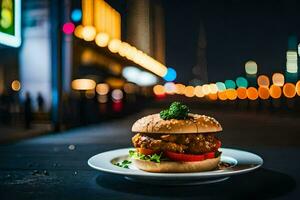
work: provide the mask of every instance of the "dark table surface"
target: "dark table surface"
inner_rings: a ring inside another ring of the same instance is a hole
[[[109,150],[131,146],[130,139],[132,135],[130,131],[131,125],[140,116],[155,112],[155,110],[146,110],[141,113],[111,122],[66,131],[7,145],[0,145],[0,199],[137,199],[266,199],[270,198],[287,199],[299,199],[300,189],[298,184],[300,180],[299,162],[300,144],[300,119],[293,117],[285,117],[272,114],[235,111],[223,113],[219,111],[202,111],[217,118],[223,126],[224,130],[220,135],[224,147],[238,148],[256,153],[264,159],[263,167],[251,173],[235,176],[223,182],[208,185],[190,186],[158,186],[131,182],[120,176],[105,174],[90,168],[87,164],[87,159],[96,154]]]

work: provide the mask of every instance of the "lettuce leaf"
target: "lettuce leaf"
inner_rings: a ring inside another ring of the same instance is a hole
[[[162,153],[158,154],[148,155],[141,154],[136,151],[132,150],[129,150],[129,156],[132,158],[139,159],[147,161],[152,161],[158,163],[162,162],[161,161]]]

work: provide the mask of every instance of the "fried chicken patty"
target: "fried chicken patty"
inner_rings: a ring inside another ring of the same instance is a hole
[[[137,133],[132,139],[135,148],[143,148],[161,151],[169,151],[181,153],[197,154],[201,154],[209,152],[216,151],[218,147],[218,140],[213,133],[209,133],[201,134],[198,133],[194,134],[148,134],[150,133],[145,134]]]

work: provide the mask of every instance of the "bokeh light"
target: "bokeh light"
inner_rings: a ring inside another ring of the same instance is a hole
[[[251,100],[256,100],[258,97],[258,92],[256,88],[254,87],[250,87],[248,88],[247,89],[247,90],[246,94],[247,92],[247,97]]]
[[[75,25],[71,22],[68,22],[64,24],[63,27],[63,31],[64,33],[69,35],[73,33],[75,29]]]
[[[291,98],[295,97],[296,93],[296,88],[294,84],[292,83],[286,83],[283,87],[283,94],[286,96],[284,97]]]
[[[81,20],[82,16],[82,14],[81,9],[74,9],[71,14],[71,17],[72,21],[77,22],[79,22]]]
[[[82,38],[86,41],[90,41],[94,40],[94,39],[96,35],[96,31],[95,27],[91,26],[85,26],[84,28],[83,26],[82,33]]]
[[[219,91],[218,94],[218,98],[223,101],[228,99],[226,94],[226,90],[224,91]]]
[[[227,89],[226,91],[226,95],[229,100],[235,100],[237,97],[237,91],[234,89]]]
[[[167,70],[167,72],[165,76],[163,77],[165,81],[174,81],[176,79],[177,75],[176,71],[172,68],[169,67]]]
[[[202,84],[202,90],[204,94],[204,95],[208,95],[210,92],[210,86],[208,84],[204,84],[203,86]]]
[[[282,93],[281,88],[279,86],[275,85],[271,85],[270,90],[269,88],[270,96],[275,99],[276,99],[281,97]]]
[[[209,85],[211,95],[212,94],[216,94],[218,92],[218,88],[216,84],[212,83],[210,84]]]
[[[272,81],[274,85],[282,87],[284,85],[285,79],[283,74],[279,73],[274,73],[272,76]]]
[[[118,89],[114,89],[112,92],[111,96],[112,96],[113,101],[118,101],[122,100],[123,96],[123,94],[122,90]]]
[[[208,95],[208,99],[214,101],[218,99],[218,94],[216,93],[211,93]]]
[[[246,78],[242,77],[238,77],[236,80],[236,83],[237,87],[242,87],[247,88],[248,86],[248,82]]]
[[[286,63],[286,68],[287,72],[292,73],[297,73],[298,69],[298,64],[297,57],[298,59],[297,51],[288,50],[286,54],[286,58],[287,62]]]
[[[258,90],[258,94],[260,98],[264,100],[269,98],[270,96],[269,89],[266,87],[259,87]]]
[[[197,97],[201,97],[200,98],[205,96],[204,92],[203,91],[202,86],[197,86],[196,85],[195,90],[194,92]]]
[[[226,89],[235,89],[236,87],[236,85],[234,81],[232,80],[226,80],[225,83]]]
[[[296,92],[299,97],[300,95],[300,82],[299,80],[296,84]]]
[[[239,99],[243,99],[242,100],[247,98],[247,89],[243,87],[239,87],[241,88],[237,88],[237,95]]]
[[[153,91],[155,95],[160,96],[161,96],[165,94],[165,90],[164,86],[160,85],[156,85],[153,87]]]
[[[176,91],[176,87],[174,83],[172,82],[168,82],[164,84],[165,92],[168,94],[174,94]]]
[[[96,88],[96,92],[100,95],[107,95],[109,91],[109,85],[106,83],[100,83],[98,84],[97,84]]]
[[[13,91],[19,91],[21,89],[21,85],[20,81],[16,80],[14,80],[13,82],[12,80],[11,87]]]
[[[255,61],[249,61],[247,62],[246,62],[245,66],[245,70],[247,74],[253,75],[257,74],[257,67],[258,69],[257,64]]]
[[[82,25],[78,25],[75,29],[74,33],[76,37],[79,37],[77,38],[83,39],[83,26]]]
[[[258,86],[263,87],[269,87],[270,83],[270,82],[269,78],[265,75],[261,75],[257,78],[257,82]]]
[[[108,45],[109,39],[109,35],[106,33],[98,33],[95,39],[96,44],[101,47],[106,47]]]
[[[114,53],[117,53],[119,50],[122,42],[118,39],[113,39],[109,42],[108,46],[109,50]]]
[[[185,96],[188,97],[193,97],[195,94],[194,90],[195,90],[193,86],[187,86],[185,89]]]
[[[96,82],[94,80],[88,79],[77,79],[73,80],[71,84],[73,89],[76,90],[93,90],[96,86]]]
[[[176,90],[176,92],[174,93],[179,94],[184,94],[185,90],[185,85],[181,84],[175,84]]]
[[[107,95],[98,95],[97,98],[98,102],[101,103],[107,103],[108,99]]]
[[[225,91],[226,90],[226,86],[225,85],[223,82],[216,82],[217,88],[218,86],[218,91]]]

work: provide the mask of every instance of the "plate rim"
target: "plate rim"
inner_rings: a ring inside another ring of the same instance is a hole
[[[232,148],[220,148],[220,151],[236,151],[234,152],[240,151],[240,152],[249,154],[252,156],[256,157],[256,158],[260,164],[255,165],[255,166],[244,169],[242,169],[234,171],[227,171],[223,170],[215,171],[200,172],[182,173],[156,173],[148,172],[140,170],[137,170],[138,173],[133,173],[132,171],[133,169],[130,170],[116,166],[112,164],[111,163],[112,168],[109,169],[101,167],[95,166],[91,163],[91,161],[102,154],[116,153],[117,152],[128,151],[135,148],[131,147],[128,147],[130,148],[123,148],[111,150],[100,153],[93,156],[88,159],[87,164],[92,168],[100,171],[105,173],[114,174],[131,177],[144,177],[151,178],[149,177],[171,178],[210,178],[228,176],[236,175],[246,173],[254,170],[262,166],[264,162],[262,158],[258,155],[251,152],[246,151]],[[238,161],[235,157],[230,157],[232,158]],[[114,159],[116,158],[111,158],[110,161]],[[118,156],[122,156],[124,155],[120,155]]]

